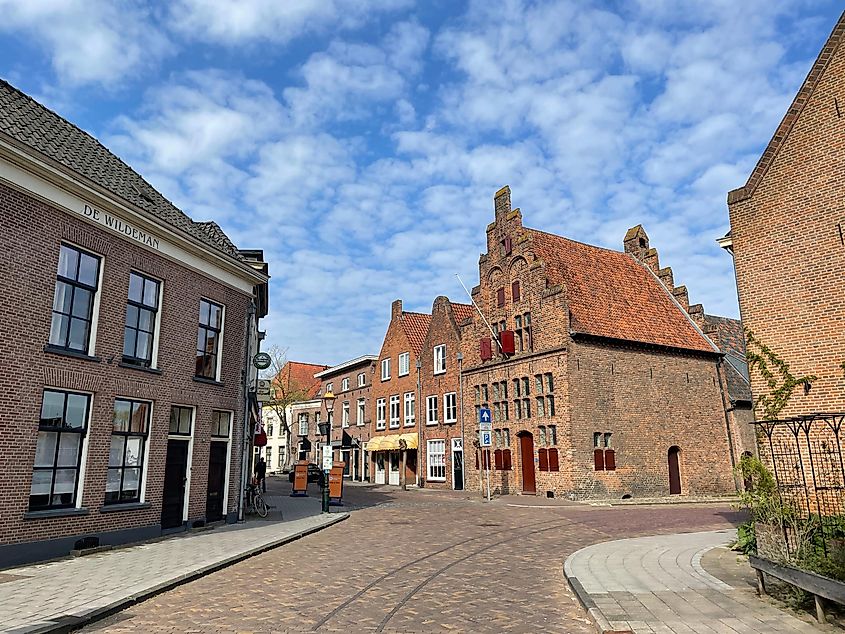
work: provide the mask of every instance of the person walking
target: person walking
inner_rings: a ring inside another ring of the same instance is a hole
[[[262,493],[266,493],[266,463],[263,457],[260,457],[256,464],[255,471],[257,480],[257,484],[261,489]]]

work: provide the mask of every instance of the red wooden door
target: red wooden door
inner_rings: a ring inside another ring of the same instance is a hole
[[[679,465],[679,455],[680,449],[676,446],[669,448],[668,455],[669,479],[669,484],[670,494],[673,495],[681,494],[681,485]]]
[[[535,469],[534,460],[534,451],[533,436],[529,433],[525,433],[520,436],[521,459],[522,475],[522,489],[523,493],[536,493]]]

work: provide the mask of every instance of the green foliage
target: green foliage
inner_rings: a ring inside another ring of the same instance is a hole
[[[732,548],[747,555],[752,554],[756,554],[757,550],[755,533],[754,528],[754,524],[751,520],[740,524],[737,528],[737,539]]]
[[[747,344],[746,351],[746,357],[749,364],[749,370],[756,368],[766,383],[770,393],[759,396],[754,406],[755,411],[761,410],[761,416],[763,420],[777,420],[781,412],[785,409],[796,387],[801,386],[808,387],[818,378],[814,375],[807,375],[800,377],[796,377],[789,371],[789,365],[767,346],[756,338],[747,327],[745,331]],[[845,372],[845,362],[841,366]]]

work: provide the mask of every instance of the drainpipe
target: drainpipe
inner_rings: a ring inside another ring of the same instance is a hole
[[[245,501],[245,492],[251,467],[251,442],[250,425],[249,386],[251,370],[251,350],[252,328],[256,311],[254,300],[249,305],[246,324],[247,332],[243,376],[243,397],[244,401],[243,416],[243,449],[238,508],[238,522],[244,521]]]
[[[462,456],[462,490],[466,490],[466,460],[465,443],[464,414],[463,391],[463,385],[462,368],[463,356],[462,352],[458,352],[457,357],[459,376],[459,391],[460,425],[461,448]],[[454,491],[454,455],[452,455],[452,482]]]
[[[422,451],[422,426],[420,423],[420,416],[422,404],[421,397],[421,361],[418,356],[416,360],[417,380],[417,394],[415,408],[415,422],[417,426],[418,444],[417,452],[416,479],[416,484],[419,488],[421,481]]]

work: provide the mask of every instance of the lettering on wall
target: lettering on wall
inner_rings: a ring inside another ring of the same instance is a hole
[[[83,215],[93,220],[98,223],[141,243],[153,248],[159,251],[159,240],[154,236],[106,212],[94,208],[85,203],[83,211]]]

